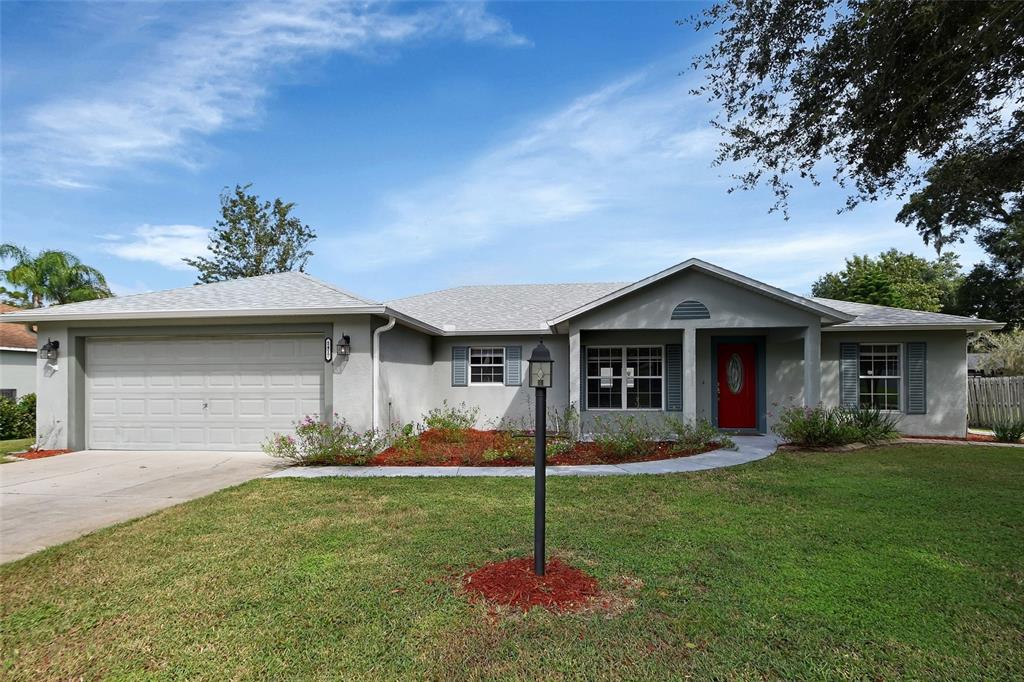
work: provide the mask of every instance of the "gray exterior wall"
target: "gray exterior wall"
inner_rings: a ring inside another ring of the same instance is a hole
[[[532,427],[533,420],[534,392],[528,386],[527,376],[528,366],[527,360],[540,339],[548,346],[553,359],[554,385],[548,392],[547,400],[549,409],[563,410],[568,403],[568,382],[569,366],[567,336],[543,336],[538,334],[526,336],[438,337],[434,339],[432,381],[435,393],[423,404],[426,408],[439,406],[445,399],[450,404],[466,403],[481,408],[477,426],[494,428],[503,422],[512,422],[526,420]],[[451,347],[456,346],[510,346],[517,345],[522,347],[522,386],[469,385],[464,387],[452,387],[451,382]]]
[[[36,391],[36,365],[37,353],[31,350],[25,351],[0,350],[0,388],[16,390],[18,398]]]
[[[817,315],[739,286],[699,272],[685,271],[581,315],[572,321],[573,328],[597,330],[659,329],[712,328],[800,327],[820,323]],[[711,319],[692,321],[670,319],[676,305],[687,299],[697,300],[706,305]]]
[[[438,390],[435,384],[435,371],[433,364],[432,337],[398,323],[394,328],[380,335],[380,374],[379,409],[380,427],[385,428],[390,424],[402,424],[421,421],[427,410],[434,406],[434,398]]]
[[[325,366],[322,407],[325,413],[336,412],[359,430],[369,428],[371,420],[371,378],[372,364],[370,315],[297,318],[213,318],[198,320],[138,321],[126,326],[125,322],[58,323],[39,323],[39,335],[60,342],[60,355],[55,365],[41,359],[35,359],[37,390],[37,438],[41,446],[56,448],[85,448],[85,377],[88,370],[85,342],[86,338],[122,336],[155,336],[159,337],[283,333],[331,333],[335,345],[343,333],[351,337],[352,352],[348,358],[335,357],[333,363]]]
[[[822,334],[822,403],[833,407],[839,404],[839,344],[843,342],[870,343],[900,343],[923,341],[927,343],[926,395],[928,413],[921,415],[902,415],[898,428],[907,435],[938,435],[964,437],[967,430],[967,332],[960,331],[875,332],[826,332]]]

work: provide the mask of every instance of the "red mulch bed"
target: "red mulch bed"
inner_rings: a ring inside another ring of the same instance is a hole
[[[463,576],[463,587],[473,601],[482,600],[489,604],[518,608],[525,612],[537,606],[558,612],[578,611],[586,607],[600,592],[597,580],[557,559],[550,560],[545,567],[545,574],[542,578],[534,574],[532,556],[488,564]]]
[[[959,442],[966,442],[970,441],[977,442],[997,442],[994,436],[983,434],[976,434],[970,433],[966,438],[949,436],[904,436],[904,438],[912,439],[933,440],[941,440]]]
[[[37,459],[60,455],[67,454],[75,451],[68,449],[55,449],[53,450],[38,450],[15,454],[11,452],[11,456],[26,459]]]
[[[506,431],[488,431],[471,429],[455,438],[436,430],[426,430],[408,445],[391,446],[368,461],[373,466],[520,466],[533,464],[534,441],[532,436],[519,436]],[[676,444],[668,442],[655,443],[650,451],[636,453],[626,457],[604,451],[597,443],[578,442],[569,450],[548,457],[548,465],[613,464],[656,460],[694,455],[716,449],[717,444],[694,450],[673,450]]]

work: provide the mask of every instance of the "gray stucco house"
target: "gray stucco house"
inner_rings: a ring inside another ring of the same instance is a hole
[[[303,274],[294,272],[11,313],[3,321],[36,322],[40,340],[60,343],[57,360],[37,359],[39,438],[48,447],[176,450],[248,450],[305,415],[338,413],[358,429],[416,420],[443,401],[479,406],[482,426],[529,417],[532,403],[525,380],[525,358],[541,338],[549,346],[556,363],[550,407],[578,406],[586,432],[599,414],[634,413],[656,420],[669,413],[685,419],[707,418],[723,429],[765,433],[784,405],[870,405],[901,413],[900,428],[908,434],[962,436],[966,433],[967,333],[1001,327],[992,321],[799,296],[693,258],[637,282],[459,287],[384,303],[367,300]]]

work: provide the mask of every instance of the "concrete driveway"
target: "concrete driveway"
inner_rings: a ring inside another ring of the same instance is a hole
[[[13,560],[106,526],[141,516],[269,473],[280,466],[279,462],[261,453],[83,451],[66,455],[0,465],[0,563]]]

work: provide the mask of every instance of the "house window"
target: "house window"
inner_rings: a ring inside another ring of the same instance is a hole
[[[664,367],[662,347],[587,347],[587,409],[661,409],[663,404],[663,383]]]
[[[469,354],[470,384],[504,384],[504,347],[471,347]]]
[[[11,401],[17,401],[17,389],[0,389],[0,398],[5,398]]]
[[[863,409],[874,409],[898,411],[900,407],[901,381],[900,344],[862,344],[859,348],[859,407]]]

